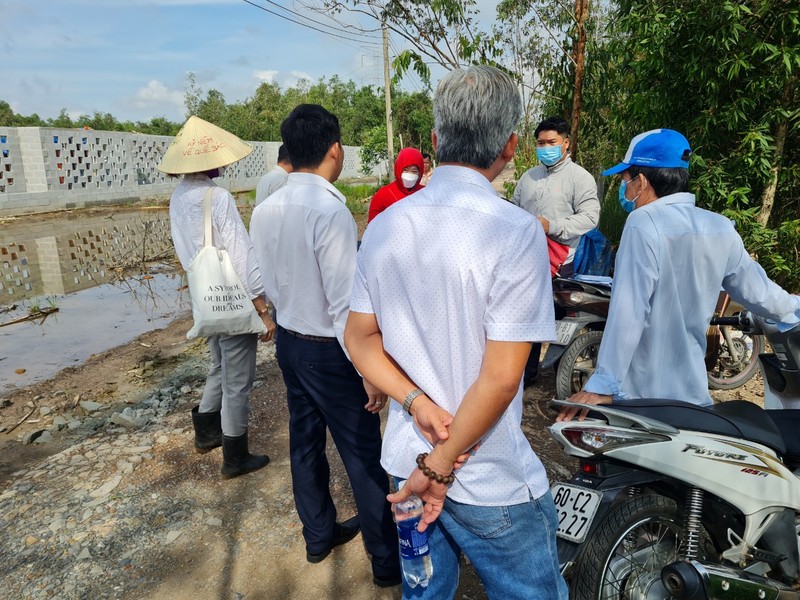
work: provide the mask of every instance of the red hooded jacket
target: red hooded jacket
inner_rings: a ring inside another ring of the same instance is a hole
[[[414,148],[404,148],[399,153],[394,166],[395,181],[380,188],[374,195],[369,206],[368,223],[392,204],[423,188],[419,181],[410,189],[404,186],[401,178],[404,168],[415,165],[419,170],[420,178],[424,168],[422,155],[420,151]]]

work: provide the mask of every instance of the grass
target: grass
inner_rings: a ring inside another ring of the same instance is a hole
[[[378,185],[361,184],[353,185],[342,184],[337,182],[333,185],[346,197],[346,205],[353,215],[364,214],[368,212],[369,203],[372,197],[379,187]]]
[[[362,184],[350,185],[337,182],[333,185],[346,197],[346,206],[354,216],[368,213],[369,202],[374,194],[380,186],[376,185]],[[255,190],[237,193],[235,195],[239,209],[241,215],[245,225],[249,229],[249,222],[255,202]]]

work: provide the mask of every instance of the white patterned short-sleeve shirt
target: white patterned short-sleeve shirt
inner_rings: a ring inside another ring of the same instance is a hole
[[[383,336],[384,347],[411,379],[438,404],[455,415],[466,392],[478,377],[487,339],[498,341],[549,341],[555,338],[552,291],[545,237],[541,224],[527,212],[499,198],[486,178],[474,170],[455,166],[439,166],[426,188],[387,209],[369,225],[359,252],[350,310],[375,314]],[[475,505],[496,506],[524,503],[549,489],[545,471],[521,430],[522,394],[521,385],[508,410],[486,435],[478,452],[460,471],[448,494],[454,500]],[[382,452],[382,465],[391,475],[406,478],[414,468],[416,455],[431,449],[397,401],[391,403]]]

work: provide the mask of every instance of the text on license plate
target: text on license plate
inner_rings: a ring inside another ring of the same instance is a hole
[[[555,484],[551,489],[559,520],[557,531],[559,537],[578,543],[582,543],[587,535],[602,498],[602,494],[596,491],[576,486],[564,484]]]
[[[556,330],[557,344],[562,345],[568,345],[572,339],[572,337],[579,325],[578,323],[567,321],[556,321]]]

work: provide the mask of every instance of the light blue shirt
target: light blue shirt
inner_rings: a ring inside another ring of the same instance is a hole
[[[702,405],[711,404],[705,366],[706,332],[722,286],[735,301],[756,314],[784,322],[800,322],[800,298],[790,294],[769,279],[761,266],[749,256],[731,222],[721,215],[697,208],[693,194],[679,192],[632,211],[626,222],[615,263],[614,284],[608,320],[598,358],[598,368],[584,387],[585,391],[612,396],[616,399],[637,398],[675,399]]]

